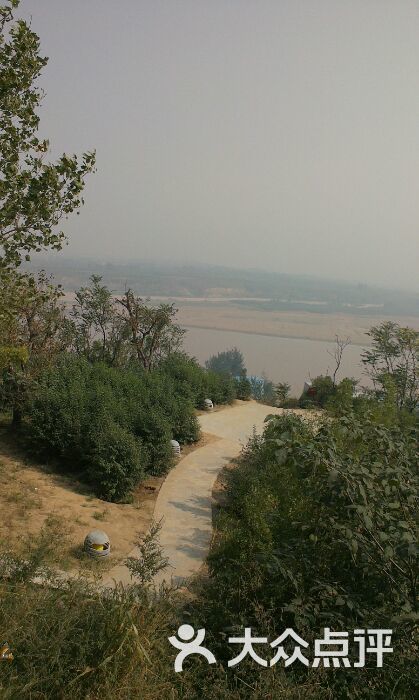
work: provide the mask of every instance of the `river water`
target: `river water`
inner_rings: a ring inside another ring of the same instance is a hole
[[[332,373],[334,369],[334,361],[329,352],[333,353],[335,346],[332,342],[290,338],[285,338],[232,331],[192,328],[188,328],[184,342],[185,349],[202,363],[212,355],[235,346],[242,352],[249,375],[265,375],[274,382],[285,381],[291,385],[293,395],[300,396],[305,379],[327,373]],[[363,347],[350,345],[345,349],[338,379],[348,376],[361,380],[361,384],[368,384],[361,365],[360,358]]]

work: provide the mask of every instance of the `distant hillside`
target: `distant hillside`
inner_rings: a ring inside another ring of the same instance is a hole
[[[87,283],[92,274],[101,275],[105,283],[116,293],[122,293],[127,286],[144,296],[183,297],[189,298],[206,297],[237,298],[240,305],[256,309],[273,310],[300,310],[323,313],[335,312],[368,315],[398,316],[402,315],[419,316],[419,294],[380,288],[363,284],[354,284],[300,275],[294,275],[228,268],[216,266],[166,265],[139,262],[123,264],[117,263],[103,263],[86,260],[69,260],[50,257],[32,265],[32,269],[46,268],[67,291],[71,291]]]

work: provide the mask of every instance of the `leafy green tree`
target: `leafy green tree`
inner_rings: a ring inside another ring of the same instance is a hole
[[[219,353],[210,357],[205,363],[206,368],[210,370],[221,374],[224,373],[228,374],[234,377],[240,377],[246,370],[242,353],[237,347],[233,347],[233,348]]]
[[[366,373],[371,379],[380,396],[385,396],[390,382],[396,387],[397,403],[399,410],[404,408],[412,412],[419,404],[419,332],[409,327],[402,327],[393,321],[387,321],[378,326],[372,327],[368,334],[372,339],[372,347],[363,351],[362,358]]]
[[[2,372],[0,379],[0,397],[4,408],[11,409],[14,423],[19,423],[24,405],[39,375],[70,342],[69,325],[61,299],[63,293],[60,287],[55,286],[43,271],[36,277],[29,273],[20,273],[15,270],[1,270],[0,275],[0,356],[3,355]],[[3,361],[9,356],[9,362]]]
[[[73,345],[75,352],[79,355],[84,356],[90,361],[102,361],[112,366],[127,365],[132,354],[132,345],[130,341],[129,329],[126,320],[118,312],[117,305],[111,291],[105,285],[101,284],[102,278],[96,274],[90,278],[90,286],[83,287],[77,291],[71,313],[74,334],[73,339]]]
[[[48,141],[38,137],[39,117],[37,113],[43,95],[36,83],[48,60],[39,54],[40,41],[25,20],[14,20],[13,12],[19,6],[19,0],[9,0],[8,4],[0,6],[0,266],[18,266],[24,257],[28,260],[31,252],[47,248],[60,249],[64,239],[64,233],[55,229],[60,221],[79,208],[83,201],[82,193],[84,188],[86,175],[95,169],[95,153],[85,153],[80,158],[63,154],[54,164],[44,161],[49,147]]]
[[[133,291],[128,289],[122,298],[116,301],[124,309],[122,317],[126,322],[134,352],[140,366],[147,371],[151,371],[160,362],[172,353],[180,350],[183,336],[185,332],[175,321],[177,310],[173,304],[161,304],[155,307],[151,306],[146,300],[134,295]]]

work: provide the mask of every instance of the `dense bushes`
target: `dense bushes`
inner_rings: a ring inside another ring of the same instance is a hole
[[[263,438],[253,438],[236,469],[228,473],[228,506],[221,511],[218,521],[218,536],[209,561],[211,578],[204,589],[206,627],[210,629],[214,645],[233,627],[249,626],[274,638],[287,626],[311,643],[327,625],[336,630],[352,630],[358,628],[393,628],[394,655],[387,655],[383,668],[332,670],[313,679],[321,697],[358,698],[390,697],[396,685],[398,698],[413,698],[415,684],[413,668],[414,648],[412,637],[416,613],[417,563],[418,448],[416,428],[387,427],[366,414],[360,418],[348,413],[336,420],[328,417],[323,425],[312,425],[295,416],[275,417],[269,423]],[[287,674],[297,686],[307,681],[307,672],[294,666]],[[249,668],[248,683],[254,679],[255,671]],[[219,654],[223,654],[224,644],[219,644]],[[360,671],[363,675],[363,684],[359,684]]]
[[[183,443],[191,443],[199,438],[199,425],[195,411],[209,395],[215,403],[230,403],[236,395],[234,379],[205,370],[195,360],[177,352],[164,361],[157,369],[150,372],[109,367],[102,363],[90,363],[85,359],[68,354],[60,357],[54,366],[44,371],[39,379],[36,390],[26,408],[25,434],[33,451],[43,456],[59,458],[68,470],[90,481],[99,495],[110,500],[123,499],[146,474],[162,475],[170,468],[172,461],[170,439],[174,438]]]
[[[170,439],[174,437],[182,442],[190,442],[199,438],[199,428],[192,403],[187,397],[177,395],[175,383],[170,377],[160,372],[146,373],[111,368],[101,364],[89,364],[86,360],[66,355],[40,377],[37,389],[26,411],[25,433],[32,450],[42,455],[60,458],[68,470],[90,480],[99,495],[112,500],[124,498],[146,473],[163,474],[171,465]]]
[[[218,373],[211,370],[204,370],[195,359],[190,357],[183,353],[172,353],[164,362],[161,366],[161,371],[174,379],[177,390],[185,397],[189,398],[194,404],[196,408],[202,408],[203,402],[205,398],[211,398],[215,404],[227,404],[232,402],[236,397],[236,389],[234,380],[228,373]]]
[[[85,460],[87,464],[86,476],[94,486],[98,495],[108,500],[117,501],[123,499],[145,476],[145,466],[149,461],[147,451],[143,444],[131,433],[108,416],[100,426],[97,421],[89,433],[89,446]]]

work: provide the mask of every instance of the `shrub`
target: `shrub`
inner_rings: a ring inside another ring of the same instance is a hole
[[[220,404],[232,403],[236,395],[236,389],[234,379],[227,373],[219,373],[202,368],[194,358],[190,358],[186,354],[180,353],[174,353],[165,360],[160,366],[160,371],[173,379],[176,387],[176,391],[186,398],[193,402],[195,408],[201,408],[205,398],[211,398],[215,403]]]
[[[245,375],[239,376],[241,377],[235,380],[235,387],[236,397],[241,400],[250,400],[252,393],[252,387],[250,382]]]
[[[100,363],[89,364],[86,360],[72,356],[64,356],[41,376],[35,396],[27,407],[26,436],[32,450],[46,457],[58,457],[66,469],[91,482],[98,493],[114,500],[122,498],[148,473],[156,475],[165,473],[173,464],[170,440],[173,436],[182,442],[193,442],[199,438],[199,427],[192,403],[183,385],[184,392],[178,392],[175,379],[159,370],[148,373],[109,367]]]
[[[147,452],[139,440],[113,420],[108,417],[102,422],[96,423],[89,435],[88,462],[86,476],[95,486],[95,490],[100,497],[110,501],[120,501],[126,498],[136,485],[144,478],[145,470],[148,460]]]
[[[360,418],[348,415],[334,419],[328,416],[323,425],[311,425],[293,414],[271,418],[262,438],[254,438],[244,452],[237,468],[228,472],[227,504],[217,520],[217,536],[209,560],[210,576],[200,593],[205,600],[205,621],[218,654],[225,654],[220,636],[233,626],[251,626],[274,638],[287,627],[292,628],[311,644],[326,625],[338,631],[360,628],[393,628],[394,654],[378,669],[365,669],[363,684],[359,684],[359,669],[334,671],[316,677],[320,697],[364,698],[390,697],[397,686],[397,698],[414,697],[415,678],[411,664],[415,651],[413,636],[416,616],[418,466],[417,431],[411,428],[386,427],[367,416]],[[307,677],[296,669],[288,669],[288,679],[297,687]]]
[[[344,378],[336,387],[334,394],[326,401],[325,406],[333,415],[340,416],[344,415],[352,410],[354,401],[353,394],[354,396],[354,389],[356,385],[356,381],[349,378]]]
[[[305,408],[314,406],[325,407],[326,403],[336,394],[336,388],[331,377],[327,375],[325,376],[321,375],[312,380],[312,386],[307,394],[305,393],[300,397],[299,402],[300,407]]]
[[[149,472],[154,475],[163,475],[169,470],[173,463],[172,452],[170,442],[172,435],[172,431],[168,422],[164,415],[155,410],[150,409],[147,405],[147,407],[142,407],[137,412],[133,425],[133,433],[142,440],[147,447],[150,457],[148,468]]]
[[[206,372],[195,359],[190,357],[184,353],[177,352],[172,354],[162,362],[159,369],[165,375],[173,380],[177,394],[189,399],[197,408],[200,400],[204,392],[204,387]]]
[[[300,404],[299,400],[295,397],[290,397],[286,399],[281,403],[281,407],[291,409],[299,408]]]
[[[73,460],[79,460],[86,433],[86,429],[91,420],[89,413],[89,395],[86,389],[91,370],[89,364],[85,360],[74,361],[74,358],[63,356],[55,367],[45,372],[41,377],[38,383],[38,388],[30,405],[26,407],[26,413],[30,421],[26,425],[26,436],[32,450],[36,453],[45,456],[50,455],[64,458],[68,461]]]
[[[205,398],[211,398],[215,404],[229,404],[233,402],[236,397],[236,393],[234,380],[230,375],[224,374],[218,374],[210,370],[207,370],[204,376],[203,391],[199,399],[199,404],[202,408],[202,403]]]

